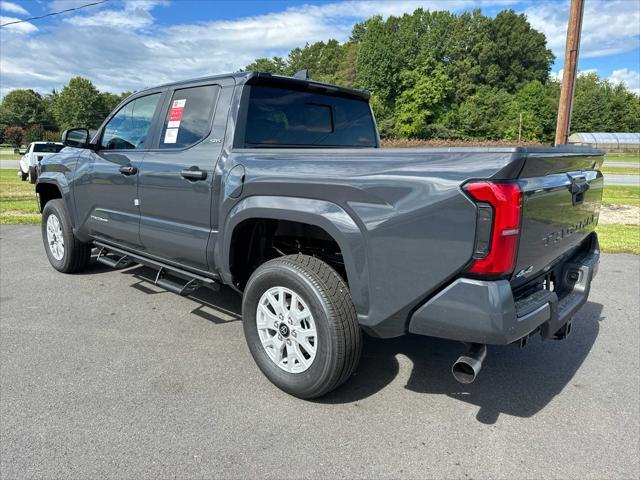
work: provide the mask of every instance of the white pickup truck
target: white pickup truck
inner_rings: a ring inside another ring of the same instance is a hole
[[[26,151],[22,152],[17,149],[13,152],[23,155],[19,162],[18,175],[23,182],[29,179],[30,183],[35,184],[37,176],[37,171],[36,167],[39,162],[45,158],[61,151],[65,146],[59,142],[31,142]]]

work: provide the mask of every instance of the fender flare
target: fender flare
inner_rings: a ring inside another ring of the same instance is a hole
[[[43,208],[40,197],[41,186],[44,184],[53,185],[58,189],[63,200],[69,212],[72,224],[75,224],[75,209],[72,201],[70,188],[66,176],[61,172],[41,171],[36,181],[35,190],[38,195],[38,201],[41,212]]]
[[[352,217],[337,204],[323,200],[293,197],[269,196],[252,196],[244,199],[235,205],[229,212],[224,222],[222,241],[217,243],[214,254],[220,275],[226,283],[231,284],[232,280],[229,263],[232,237],[235,229],[241,222],[251,219],[269,219],[295,221],[316,226],[328,233],[338,244],[343,255],[351,295],[359,317],[366,316],[369,308],[368,269],[363,233]]]

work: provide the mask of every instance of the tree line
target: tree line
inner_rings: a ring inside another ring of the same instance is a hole
[[[493,18],[483,15],[480,10],[461,14],[417,9],[411,14],[384,19],[378,15],[354,25],[349,40],[340,44],[335,38],[292,49],[286,57],[258,58],[244,69],[292,76],[297,70],[308,69],[312,78],[320,81],[367,89],[372,92],[371,102],[382,137],[391,138],[529,141],[553,142],[561,82],[549,76],[554,55],[547,47],[545,35],[532,28],[524,15],[505,9]],[[31,90],[15,90],[7,94],[0,104],[0,141],[16,144],[39,140],[58,140],[60,131],[72,127],[97,128],[109,113],[130,91],[119,95],[99,91],[87,78],[75,77],[59,92],[43,95]],[[620,85],[615,85],[591,72],[577,79],[571,131],[640,131],[640,97]]]
[[[414,13],[385,19],[376,16],[354,26],[349,40],[343,44],[335,40],[322,41],[291,50],[287,57],[259,58],[244,68],[289,76],[306,67],[312,79],[371,90],[371,102],[382,136],[396,138],[530,141],[553,142],[561,82],[549,76],[554,55],[547,47],[545,35],[532,28],[525,16],[506,9],[493,18],[483,15],[480,10],[462,14],[418,9]],[[591,73],[578,77],[572,119],[572,131],[640,131],[640,97],[620,85],[615,85]]]
[[[60,141],[60,131],[73,127],[97,128],[108,114],[125,98],[132,92],[124,92],[119,95],[107,92],[100,92],[90,80],[80,77],[74,77],[58,92],[54,89],[50,94],[42,95],[30,89],[19,89],[9,92],[0,102],[0,142],[18,146],[35,141]]]

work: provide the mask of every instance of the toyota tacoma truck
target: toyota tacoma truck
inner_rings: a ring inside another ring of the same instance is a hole
[[[91,258],[117,269],[138,263],[156,269],[156,285],[185,296],[199,288],[226,285],[242,293],[243,328],[248,347],[259,368],[279,389],[306,400],[326,394],[350,378],[359,360],[363,333],[387,339],[410,333],[460,341],[467,347],[451,368],[461,383],[475,380],[490,345],[525,345],[532,335],[558,340],[570,334],[574,314],[585,304],[600,259],[596,231],[603,186],[602,152],[586,147],[439,148],[381,149],[368,92],[313,81],[303,76],[286,77],[254,72],[243,72],[166,85],[138,92],[123,101],[92,137],[85,129],[70,129],[63,134],[64,151],[42,161],[36,188],[42,215],[42,238],[51,266],[67,274],[86,269]]]

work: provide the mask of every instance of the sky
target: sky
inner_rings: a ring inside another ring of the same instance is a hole
[[[17,88],[30,88],[44,94],[64,86],[71,77],[79,75],[91,79],[100,90],[118,93],[126,90],[135,91],[163,83],[221,73],[237,71],[258,57],[284,56],[294,47],[331,38],[343,41],[348,39],[353,24],[374,15],[401,15],[420,7],[432,10],[447,10],[457,13],[480,8],[485,15],[494,16],[501,10],[509,8],[526,15],[533,27],[545,33],[549,47],[557,57],[551,74],[561,78],[569,1],[523,0],[311,0],[301,1],[279,0],[108,0],[99,5],[0,28],[0,97]],[[581,72],[595,72],[640,94],[640,0],[586,0],[579,67]],[[100,0],[0,0],[0,24],[47,14],[95,2]]]

